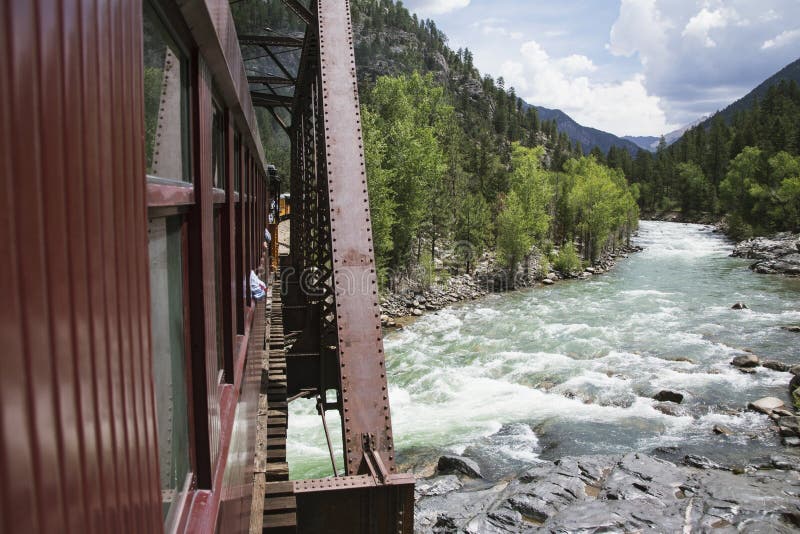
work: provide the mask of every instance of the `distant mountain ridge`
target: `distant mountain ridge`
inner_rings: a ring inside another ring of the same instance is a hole
[[[712,122],[719,114],[727,124],[731,124],[734,118],[739,112],[752,108],[756,101],[760,101],[764,99],[770,87],[777,84],[782,81],[794,81],[800,84],[800,58],[799,58],[768,78],[754,89],[738,100],[705,120],[701,123],[705,128],[709,128]]]
[[[541,120],[555,120],[559,132],[564,132],[574,142],[580,142],[583,148],[584,153],[589,153],[593,147],[597,146],[605,155],[612,146],[626,149],[633,157],[641,149],[637,144],[601,130],[581,125],[564,112],[558,109],[551,109],[540,106],[534,106]]]
[[[623,139],[633,142],[638,146],[646,150],[653,152],[657,150],[661,138],[656,136],[624,136]],[[672,144],[681,138],[685,132],[707,120],[710,115],[705,115],[689,124],[663,135],[667,146]]]

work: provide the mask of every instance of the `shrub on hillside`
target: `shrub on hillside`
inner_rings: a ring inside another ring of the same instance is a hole
[[[573,273],[581,270],[582,267],[581,260],[572,241],[569,241],[562,246],[555,258],[553,264],[554,268],[562,273],[567,274]]]

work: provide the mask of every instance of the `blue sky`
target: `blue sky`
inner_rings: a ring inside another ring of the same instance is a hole
[[[800,56],[800,0],[406,0],[403,4],[423,17],[430,18],[449,36],[451,48],[467,47],[473,51],[476,65],[485,75],[502,76],[528,103],[562,109],[580,123],[620,135],[661,135],[724,107]]]

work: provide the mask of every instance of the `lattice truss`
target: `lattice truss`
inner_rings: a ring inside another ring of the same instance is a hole
[[[340,412],[346,476],[366,476],[380,484],[413,485],[413,480],[394,474],[396,469],[383,349],[372,236],[349,2],[342,0],[310,0],[308,7],[296,0],[282,0],[306,24],[296,75],[279,60],[275,60],[279,75],[266,72],[250,78],[254,104],[270,108],[292,138],[290,267],[295,278],[285,300],[303,312],[303,319],[297,321],[300,331],[287,359],[290,396],[293,391],[309,391],[318,396],[321,415],[330,408]],[[271,35],[239,37],[245,44],[259,44],[273,60],[288,47],[300,46],[296,37]],[[279,107],[291,109],[291,124],[281,121],[273,109]],[[337,392],[335,402],[326,395],[332,388]],[[286,87],[294,88],[290,98]]]

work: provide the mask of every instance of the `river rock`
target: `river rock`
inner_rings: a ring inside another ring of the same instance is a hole
[[[799,388],[800,388],[800,375],[794,375],[790,381],[789,388],[790,391],[792,392]]]
[[[661,390],[660,392],[653,396],[653,399],[662,402],[672,402],[677,404],[681,403],[684,397],[682,394],[673,391],[667,390]]]
[[[641,453],[623,455],[566,457],[554,462],[542,462],[506,483],[476,487],[468,486],[439,495],[423,496],[416,503],[415,532],[485,533],[574,532],[711,532],[793,532],[800,512],[797,499],[798,473],[790,468],[791,461],[782,460],[777,468],[766,459],[763,469],[743,469],[738,476],[704,457],[690,457],[682,466]]]
[[[687,415],[687,410],[683,407],[673,402],[660,402],[653,405],[654,409],[666,415],[678,417]]]
[[[772,397],[765,397],[748,404],[748,408],[768,415],[776,408],[781,408],[784,406],[784,402],[778,398]]]
[[[463,485],[458,476],[451,474],[439,476],[429,479],[419,481],[415,486],[415,494],[416,498],[423,496],[427,496],[442,495],[462,488]]]
[[[791,367],[790,367],[788,371],[790,373],[795,376],[800,376],[800,365],[795,365]]]
[[[749,267],[758,273],[771,274],[780,273],[790,275],[800,275],[800,240],[798,235],[785,232],[768,237],[760,237],[740,242],[735,247],[732,256],[758,260]]]
[[[423,311],[423,310],[418,308],[414,308],[411,310],[411,314],[414,316],[422,316],[424,312]]]
[[[712,431],[716,434],[718,434],[728,436],[732,435],[733,433],[730,429],[722,425],[714,425],[712,429]]]
[[[800,326],[782,326],[781,329],[791,332],[798,333],[800,333]]]
[[[730,363],[734,366],[742,368],[750,368],[758,366],[760,361],[757,355],[751,354],[746,354],[734,357]]]
[[[437,469],[440,474],[449,474],[454,472],[458,472],[472,478],[482,478],[480,468],[474,460],[465,457],[454,455],[443,455],[438,459]]]
[[[778,423],[781,435],[786,436],[800,436],[800,416],[794,415],[784,416],[779,418]]]
[[[748,309],[748,307],[745,303],[741,302],[737,302],[731,306],[731,309],[736,310]]]
[[[545,285],[553,285],[554,283],[554,281],[553,280],[549,278],[546,278],[542,280],[542,283]]]
[[[684,462],[686,465],[700,469],[720,469],[723,467],[704,456],[692,455],[691,454],[684,457]]]
[[[790,368],[789,365],[782,362],[772,360],[762,361],[761,365],[766,368],[777,371],[782,372],[788,372]]]

